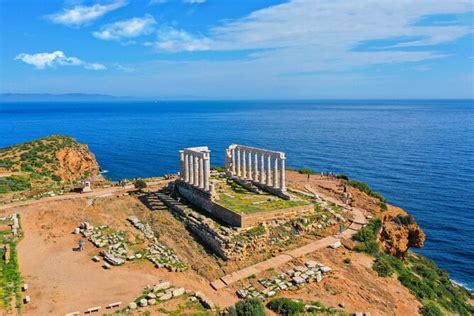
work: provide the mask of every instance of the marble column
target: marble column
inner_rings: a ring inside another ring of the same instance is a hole
[[[285,180],[286,182],[285,175],[285,158],[281,158],[280,161],[281,164],[280,169],[280,188],[282,192],[286,192],[286,185]]]
[[[236,152],[235,148],[233,149],[231,149],[231,157],[232,167],[231,171],[233,176],[235,176],[236,170],[236,161],[235,152]]]
[[[264,153],[261,153],[260,156],[260,183],[265,184],[266,179],[265,174],[265,164]]]
[[[194,156],[193,158],[194,162],[193,175],[193,182],[194,186],[199,186],[199,157]]]
[[[241,173],[241,154],[240,149],[235,150],[237,151],[237,175],[239,178],[242,174]]]
[[[269,187],[271,184],[271,155],[269,154],[267,154],[267,164],[266,183]]]
[[[199,157],[199,188],[204,189],[204,159],[201,157]]]
[[[209,153],[205,155],[204,162],[204,190],[208,192],[210,191],[210,185],[209,181],[210,173],[210,160]]]
[[[188,183],[192,185],[194,184],[194,159],[192,154],[188,154],[189,173],[189,178]]]
[[[255,152],[254,155],[254,181],[259,181],[259,161],[258,157],[259,153],[257,152]]]
[[[273,179],[273,187],[276,188],[278,187],[278,158],[274,158],[274,162]]]
[[[185,176],[184,178],[185,182],[189,183],[189,154],[186,153],[184,157],[185,172]]]
[[[247,154],[245,150],[242,150],[242,178],[245,179],[247,178],[247,173],[246,156]]]
[[[252,153],[250,150],[248,153],[248,163],[247,178],[250,180],[254,179],[253,178],[252,164],[253,165]]]
[[[179,152],[180,156],[180,178],[183,179],[184,179],[185,175],[184,168],[184,153],[181,149]]]

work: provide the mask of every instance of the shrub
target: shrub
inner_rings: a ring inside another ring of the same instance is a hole
[[[347,264],[351,264],[351,259],[349,258],[345,258],[343,261],[343,263]]]
[[[61,181],[61,177],[60,177],[56,175],[52,175],[51,178],[53,181],[60,182]]]
[[[238,302],[232,307],[228,308],[229,315],[234,316],[265,316],[265,309],[263,304],[259,299],[255,298],[249,298],[251,299],[242,300]]]
[[[373,241],[375,240],[378,233],[382,225],[381,219],[375,218],[369,221],[368,225],[363,228],[356,233],[353,237],[354,240],[362,242]]]
[[[304,167],[299,169],[298,168],[298,172],[301,174],[306,174],[313,175],[317,174],[317,172],[309,168]]]
[[[268,308],[276,313],[283,315],[293,316],[300,315],[300,314],[305,312],[305,303],[301,301],[294,300],[286,298],[276,298],[269,302],[267,306]]]
[[[385,255],[381,255],[375,261],[373,265],[373,269],[377,272],[379,276],[384,277],[388,277],[392,275],[394,271],[389,261],[386,258],[388,257]]]
[[[349,177],[345,174],[341,174],[337,175],[337,178],[340,179],[344,180],[349,181]]]
[[[381,202],[386,203],[386,201],[382,194],[381,193],[372,191],[370,187],[365,183],[360,181],[354,180],[349,180],[348,183],[351,186],[365,193],[370,196],[380,200]]]
[[[222,166],[214,166],[212,167],[211,168],[211,169],[219,172],[226,172],[226,168]]]
[[[138,190],[140,191],[147,187],[147,183],[142,179],[137,179],[134,183],[134,187]]]
[[[443,316],[443,314],[441,310],[438,306],[433,303],[430,302],[425,305],[420,309],[420,313],[425,316]]]

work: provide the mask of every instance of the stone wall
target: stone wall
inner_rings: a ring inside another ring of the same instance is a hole
[[[188,201],[202,209],[208,213],[213,217],[231,226],[236,227],[247,228],[255,226],[268,221],[283,219],[289,219],[315,210],[313,204],[299,206],[271,211],[260,212],[252,214],[239,214],[212,201],[210,195],[187,184],[187,183],[180,181],[176,181],[176,187],[180,195]]]
[[[202,209],[208,213],[212,216],[222,221],[231,226],[238,227],[242,227],[242,217],[241,215],[211,201],[210,196],[199,190],[198,190],[184,182],[180,181],[176,181],[176,187],[180,195],[184,197],[186,200]]]

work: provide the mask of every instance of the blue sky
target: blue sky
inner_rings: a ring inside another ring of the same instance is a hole
[[[111,0],[105,1],[55,0],[0,0],[1,18],[0,22],[1,42],[0,93],[91,93],[160,98],[232,99],[371,98],[474,98],[474,43],[473,39],[474,19],[472,0],[447,1],[431,0],[351,0],[293,0],[287,1],[265,0]]]

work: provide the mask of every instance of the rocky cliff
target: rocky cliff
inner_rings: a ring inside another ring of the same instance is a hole
[[[382,228],[379,235],[379,241],[383,250],[388,253],[397,257],[404,257],[410,247],[420,248],[424,246],[425,234],[410,215],[399,214],[395,216],[391,215],[384,215],[382,223]]]
[[[0,193],[5,193],[19,191],[40,191],[57,189],[66,186],[72,186],[76,180],[83,178],[93,178],[99,175],[100,168],[95,157],[89,150],[87,145],[80,144],[74,139],[70,137],[61,135],[53,135],[22,144],[0,149]]]

